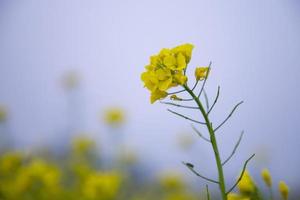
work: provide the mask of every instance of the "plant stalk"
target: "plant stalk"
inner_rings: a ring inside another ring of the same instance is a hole
[[[190,94],[196,103],[204,118],[206,125],[207,128],[210,135],[210,138],[212,146],[214,153],[217,166],[218,174],[219,186],[222,198],[222,200],[227,200],[226,189],[224,176],[222,164],[220,156],[216,139],[215,135],[214,130],[207,114],[200,100],[187,85],[183,85],[184,89]]]

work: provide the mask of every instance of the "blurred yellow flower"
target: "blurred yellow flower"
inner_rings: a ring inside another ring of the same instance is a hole
[[[184,184],[183,178],[182,177],[179,173],[171,171],[167,172],[164,172],[166,173],[160,175],[159,179],[161,186],[167,190],[178,190],[183,188]]]
[[[5,107],[4,106],[0,106],[0,122],[5,121],[7,117],[7,111]]]
[[[60,180],[61,174],[59,170],[56,166],[39,159],[34,159],[27,165],[22,167],[18,173],[15,184],[16,191],[20,194],[25,193],[30,191],[32,192],[41,190],[41,188],[47,188],[47,192],[53,194],[58,192],[61,186],[60,185]]]
[[[88,176],[83,184],[82,189],[82,190],[84,197],[90,200],[103,199],[108,200],[115,199],[118,193],[118,191],[120,187],[121,181],[121,177],[118,173],[114,172],[96,172],[98,173],[93,173]]]
[[[21,153],[15,152],[8,152],[1,156],[0,161],[0,174],[7,174],[11,172],[15,172],[17,168],[18,169],[21,166],[23,158]]]
[[[229,193],[227,197],[227,200],[250,200],[250,198],[241,196],[241,195],[234,193]]]
[[[203,80],[208,76],[209,72],[209,67],[197,67],[195,70],[195,77],[197,81],[201,80],[199,81]]]
[[[242,194],[246,193],[246,194],[250,193],[250,194],[255,192],[256,188],[255,184],[252,178],[247,170],[246,170],[243,175],[242,179],[240,181],[237,186],[238,186],[238,188]]]
[[[125,117],[124,110],[120,108],[114,107],[116,108],[110,108],[105,111],[105,113],[104,118],[106,123],[110,125],[120,125],[125,121]]]
[[[285,182],[284,181],[280,181],[278,187],[278,188],[283,200],[287,200],[288,198],[289,192],[289,188]]]
[[[153,103],[158,100],[164,98],[168,95],[167,90],[172,87],[175,87],[179,85],[183,85],[187,82],[187,78],[184,73],[184,69],[185,70],[191,58],[192,53],[193,45],[189,44],[184,44],[171,49],[164,48],[158,54],[150,57],[150,63],[145,67],[146,71],[141,74],[141,79],[144,83],[144,85],[151,93],[150,101]]]
[[[163,199],[166,200],[196,200],[199,198],[197,198],[193,195],[189,193],[185,192],[172,192],[174,193],[167,194],[165,198]]]
[[[92,150],[95,146],[95,141],[85,136],[79,136],[75,138],[74,138],[72,142],[72,151],[76,154],[85,154]]]
[[[262,178],[267,186],[270,187],[272,186],[272,178],[268,169],[263,169],[261,173]]]

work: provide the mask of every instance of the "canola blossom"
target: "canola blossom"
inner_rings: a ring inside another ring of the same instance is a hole
[[[288,199],[289,191],[289,187],[287,185],[284,181],[280,181],[278,187],[280,193],[283,200],[287,200]]]
[[[268,169],[263,169],[261,173],[262,178],[267,186],[270,187],[272,186],[272,178]]]
[[[242,178],[238,184],[239,191],[242,193],[254,193],[256,189],[255,183],[254,182],[248,171],[246,170],[243,175]]]
[[[113,108],[109,108],[105,111],[104,115],[104,119],[106,123],[113,126],[117,126],[122,124],[125,120],[125,114],[123,109],[116,107],[111,107]]]
[[[150,91],[150,102],[152,103],[165,98],[170,94],[170,100],[180,102],[178,103],[186,102],[190,102],[194,104],[193,106],[186,105],[170,102],[160,102],[170,106],[177,106],[175,107],[198,110],[202,116],[203,122],[172,110],[168,109],[169,112],[185,119],[204,126],[209,134],[209,137],[203,136],[201,132],[194,127],[193,128],[201,138],[210,143],[214,152],[214,156],[218,173],[218,180],[214,180],[203,176],[194,170],[194,165],[190,163],[184,163],[191,171],[199,177],[215,184],[218,184],[222,200],[228,200],[228,195],[238,184],[240,188],[244,188],[248,190],[252,190],[256,188],[247,182],[244,186],[240,177],[237,182],[233,186],[228,189],[225,181],[225,177],[223,167],[231,158],[240,142],[242,134],[232,154],[223,161],[220,155],[215,132],[223,126],[232,115],[233,113],[242,102],[238,103],[226,119],[220,124],[214,127],[212,122],[210,121],[209,114],[213,109],[214,106],[217,102],[219,95],[219,87],[218,89],[216,97],[212,106],[209,105],[209,101],[204,88],[207,79],[210,72],[211,62],[208,66],[200,67],[196,67],[194,72],[195,78],[194,82],[196,83],[191,88],[188,83],[188,78],[186,75],[187,67],[191,59],[194,46],[188,43],[172,48],[164,48],[156,55],[150,57],[150,63],[145,67],[146,71],[141,74],[141,79],[144,83],[144,87]],[[254,153],[245,162],[241,176],[244,174],[247,163],[254,157]],[[181,86],[181,90],[174,92],[169,92],[170,88]],[[187,93],[191,98],[185,99],[177,94]],[[198,83],[201,82],[202,86],[199,92],[196,93]],[[206,100],[204,105],[201,100],[202,94],[204,94]]]
[[[146,71],[141,74],[141,79],[144,83],[144,86],[151,92],[150,102],[153,103],[158,100],[162,99],[168,96],[167,90],[171,88],[177,86],[186,84],[188,78],[185,74],[185,70],[187,67],[187,65],[190,61],[192,55],[192,51],[194,47],[192,44],[184,44],[170,49],[166,48],[162,49],[158,54],[150,57],[150,63],[145,67]]]

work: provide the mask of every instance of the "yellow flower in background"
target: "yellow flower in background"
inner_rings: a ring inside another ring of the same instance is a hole
[[[0,106],[0,122],[5,121],[7,117],[7,111],[5,107],[4,106]]]
[[[172,171],[174,172],[170,171],[165,173],[161,175],[160,174],[159,181],[161,186],[167,190],[179,190],[183,188],[184,184],[184,182],[182,177],[179,173]]]
[[[79,136],[75,138],[74,138],[72,142],[72,151],[76,154],[85,154],[90,151],[95,147],[95,141],[85,136]]]
[[[14,172],[21,166],[23,159],[23,157],[21,153],[15,152],[8,152],[1,156],[0,161],[0,174],[8,175],[6,174],[10,172]]]
[[[252,178],[247,170],[246,170],[243,175],[242,179],[240,181],[237,186],[238,186],[239,191],[243,194],[245,193],[247,194],[251,193],[250,194],[255,192],[256,188],[255,184]]]
[[[110,125],[120,125],[125,121],[125,117],[124,110],[120,108],[114,107],[116,108],[108,108],[105,112],[104,118],[106,123]]]
[[[261,173],[262,178],[267,186],[270,187],[272,186],[272,178],[268,169],[263,169]]]
[[[118,173],[114,172],[96,172],[98,173],[93,173],[88,176],[84,182],[82,187],[82,191],[85,198],[90,200],[103,199],[108,200],[115,199],[118,193],[118,191],[121,185],[121,177]]]
[[[289,187],[287,185],[284,181],[280,181],[278,187],[279,191],[281,195],[282,199],[287,200],[288,198],[289,191]]]
[[[229,193],[227,197],[227,200],[250,200],[250,198],[241,196],[241,195],[234,193]]]
[[[144,87],[146,87],[151,93],[150,99],[151,103],[164,98],[168,95],[167,90],[173,87],[186,84],[187,78],[184,73],[184,69],[185,70],[191,58],[192,53],[193,45],[189,44],[184,44],[171,49],[164,48],[156,55],[150,57],[150,63],[145,67],[146,71],[141,74],[141,79],[144,83]]]
[[[209,67],[197,67],[195,70],[195,77],[197,81],[199,81],[203,80],[208,76],[209,72]]]
[[[34,159],[27,165],[22,167],[19,171],[16,178],[15,183],[16,192],[21,195],[24,193],[31,192],[37,192],[45,188],[47,192],[53,194],[57,193],[60,189],[60,182],[61,174],[59,170],[56,166],[46,162],[44,160],[38,159]]]

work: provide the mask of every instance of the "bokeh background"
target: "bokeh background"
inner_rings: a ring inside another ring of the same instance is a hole
[[[240,100],[246,101],[217,136],[224,157],[229,154],[241,131],[245,131],[244,138],[238,152],[229,165],[225,168],[229,183],[233,182],[246,158],[252,153],[257,153],[249,168],[254,176],[259,176],[260,170],[265,167],[269,168],[275,180],[284,179],[293,188],[299,187],[300,177],[298,171],[300,167],[299,150],[300,89],[299,57],[300,47],[300,2],[296,0],[278,1],[270,0],[236,1],[180,0],[164,1],[155,0],[147,1],[125,0],[124,1],[66,0],[36,1],[0,0],[0,103],[7,111],[7,120],[0,125],[2,146],[9,144],[23,151],[46,146],[58,152],[63,152],[73,136],[83,133],[91,137],[108,152],[115,147],[114,140],[119,140],[135,152],[149,174],[170,169],[180,170],[189,175],[189,179],[200,185],[202,181],[196,178],[182,165],[180,161],[191,161],[201,172],[214,177],[216,172],[210,146],[198,138],[191,128],[189,122],[176,117],[166,111],[166,106],[158,103],[151,105],[149,101],[149,95],[140,80],[140,75],[148,61],[150,55],[157,53],[162,47],[172,47],[186,42],[193,43],[195,47],[188,72],[192,78],[195,66],[203,66],[212,61],[212,71],[207,86],[207,93],[212,100],[219,84],[221,88],[221,97],[211,118],[217,123],[227,116],[233,106]],[[109,135],[115,131],[106,124],[103,118],[106,109],[113,107],[123,108],[126,120],[112,140]],[[182,150],[179,139],[189,140],[192,146],[188,151]],[[75,82],[75,87],[69,88],[70,80]]]

